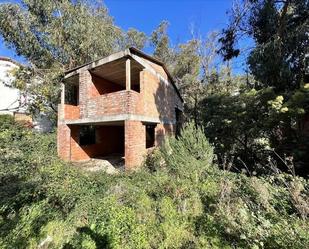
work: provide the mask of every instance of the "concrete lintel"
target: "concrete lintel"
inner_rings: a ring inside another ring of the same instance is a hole
[[[160,119],[158,118],[150,117],[142,115],[126,114],[120,114],[118,115],[107,115],[95,118],[86,118],[74,120],[65,120],[65,123],[69,125],[80,124],[103,123],[106,122],[108,122],[122,121],[129,120],[134,120],[139,121],[156,123],[160,123]]]

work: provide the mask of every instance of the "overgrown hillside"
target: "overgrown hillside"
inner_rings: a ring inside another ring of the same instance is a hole
[[[56,156],[55,134],[40,135],[13,123],[9,117],[3,116],[0,122],[0,248],[190,248],[309,248],[309,222],[308,218],[309,208],[309,182],[303,178],[280,174],[263,177],[250,177],[221,170],[216,165],[212,165],[213,149],[200,129],[195,129],[194,125],[188,124],[182,132],[183,136],[179,140],[169,139],[163,148],[154,152],[146,161],[144,168],[138,172],[126,173],[113,176],[101,173],[90,173],[82,172],[62,162]]]

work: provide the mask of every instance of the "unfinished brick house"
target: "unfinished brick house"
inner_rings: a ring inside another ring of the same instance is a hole
[[[112,154],[124,157],[125,169],[131,169],[137,167],[141,164],[148,149],[161,144],[165,135],[174,135],[179,131],[181,116],[183,108],[183,101],[173,80],[163,63],[148,55],[134,48],[130,48],[123,51],[67,71],[62,86],[61,104],[59,105],[58,120],[58,154],[63,160],[74,161],[87,160],[91,158],[101,158]]]

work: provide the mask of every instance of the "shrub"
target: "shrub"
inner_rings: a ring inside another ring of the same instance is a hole
[[[59,160],[55,152],[55,134],[37,134],[26,128],[10,123],[0,129],[0,146],[1,150],[0,165],[0,248],[157,248],[308,248],[309,244],[307,203],[309,186],[307,180],[286,175],[275,175],[267,177],[252,177],[221,170],[215,165],[211,164],[213,156],[212,148],[200,129],[189,123],[185,126],[179,139],[169,138],[163,147],[155,150],[151,160],[146,161],[145,167],[137,172],[107,175],[103,172],[91,173],[83,172]]]
[[[162,148],[161,151],[164,160],[168,166],[167,169],[171,174],[176,175],[180,177],[191,177],[192,180],[197,180],[201,175],[203,170],[211,165],[213,158],[213,149],[212,147],[206,138],[201,128],[195,126],[193,122],[185,124],[181,132],[181,136],[177,139],[173,137],[166,139],[165,143]]]

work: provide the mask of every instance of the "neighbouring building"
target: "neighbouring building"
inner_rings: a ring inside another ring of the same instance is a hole
[[[112,154],[124,156],[125,162],[125,169],[133,169],[141,164],[148,149],[161,144],[165,135],[176,135],[179,131],[183,107],[183,101],[171,76],[162,62],[134,48],[130,48],[125,50],[67,71],[62,86],[61,103],[58,107],[58,154],[62,159],[70,161],[78,161],[107,156]]]
[[[12,115],[17,122],[22,122],[32,127],[36,130],[42,132],[49,132],[52,128],[52,122],[42,113],[33,118],[27,111],[27,106],[31,100],[31,96],[22,94],[20,90],[13,87],[11,87],[12,81],[14,80],[13,71],[21,66],[18,62],[15,61],[10,58],[0,56],[0,115],[7,114]]]
[[[13,70],[18,68],[19,64],[13,60],[7,57],[0,57],[0,114],[8,114],[13,115],[16,113],[20,114],[19,117],[20,119],[22,115],[25,115],[25,110],[24,106],[25,100],[18,89],[10,87],[11,84],[14,78],[12,74]],[[26,118],[29,120],[29,117]]]

